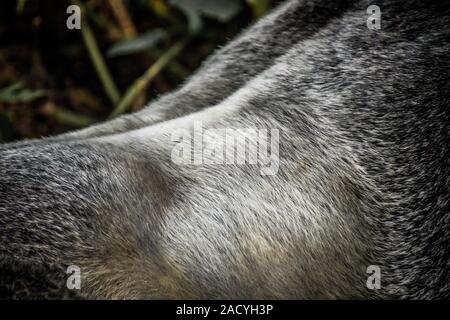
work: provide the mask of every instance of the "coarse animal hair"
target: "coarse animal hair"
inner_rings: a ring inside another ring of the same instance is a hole
[[[359,298],[442,299],[450,297],[450,249],[449,128],[450,81],[450,1],[289,0],[285,2],[210,57],[178,90],[160,97],[141,111],[73,133],[0,146],[0,294],[4,297],[156,298],[223,298],[326,299]],[[179,128],[191,133],[198,121],[207,129],[269,128],[279,130],[279,161],[276,175],[261,175],[259,166],[249,164],[175,164],[171,157],[176,144],[171,135]],[[71,264],[81,267],[81,291],[67,290],[65,268]],[[379,5],[382,13],[382,29],[372,30],[366,26],[368,5]],[[380,266],[382,287],[375,291],[367,288],[367,267]]]

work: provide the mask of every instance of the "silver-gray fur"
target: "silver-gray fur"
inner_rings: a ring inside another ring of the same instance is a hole
[[[18,274],[34,286],[36,274],[46,274],[44,286],[53,288],[47,296],[72,296],[64,290],[66,265],[81,266],[82,297],[100,298],[450,298],[450,190],[449,185],[450,1],[384,1],[288,0],[211,57],[179,90],[161,97],[142,111],[93,127],[57,137],[0,146],[0,269],[3,273],[0,290],[19,298],[24,295],[17,285]],[[191,131],[197,121],[207,128],[267,128],[280,130],[279,171],[274,176],[262,176],[258,166],[230,164],[177,165],[170,156],[177,142],[171,138],[175,128]],[[366,8],[375,3],[382,10],[382,29],[368,30]],[[381,268],[381,290],[367,289],[367,267],[373,264]],[[42,297],[42,289],[30,293]]]

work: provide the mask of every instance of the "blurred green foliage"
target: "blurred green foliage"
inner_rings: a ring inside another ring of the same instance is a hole
[[[173,89],[192,73],[209,54],[255,20],[265,14],[277,1],[271,0],[102,0],[68,1],[39,0],[8,0],[0,2],[0,142],[54,134],[77,127],[82,127],[124,112],[136,111],[158,95]],[[70,30],[65,26],[69,15],[66,11],[71,4],[78,4],[82,9],[82,30]]]

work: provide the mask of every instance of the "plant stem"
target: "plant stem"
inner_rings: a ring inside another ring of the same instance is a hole
[[[137,33],[136,28],[125,6],[122,1],[123,0],[109,0],[109,3],[112,10],[123,32],[127,38],[133,38],[137,36]]]
[[[100,51],[96,40],[91,28],[88,23],[86,18],[82,18],[82,26],[81,30],[84,42],[86,46],[93,64],[98,75],[101,81],[105,91],[113,105],[117,105],[120,100],[120,94],[102,55]],[[86,10],[78,0],[73,0],[74,4],[78,5],[82,9],[83,17]]]
[[[188,42],[188,37],[177,42],[167,51],[153,64],[147,70],[143,75],[136,80],[134,82],[127,90],[120,102],[113,111],[110,116],[110,118],[117,116],[123,113],[128,109],[130,105],[139,93],[147,87],[147,86],[154,78],[174,57],[180,53]]]
[[[52,103],[48,103],[50,104],[45,105],[43,109],[43,113],[52,118],[58,121],[59,123],[73,127],[78,127],[80,128],[88,126],[94,123],[95,120],[88,116],[80,114],[74,112],[61,107],[57,106]]]

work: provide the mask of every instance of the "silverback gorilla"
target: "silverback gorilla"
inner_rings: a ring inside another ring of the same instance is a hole
[[[450,297],[450,198],[449,181],[450,29],[450,1],[401,1],[291,0],[284,3],[214,54],[178,90],[162,96],[141,111],[72,133],[0,146],[0,293],[4,298],[86,298],[203,299],[265,298],[336,299],[360,298],[403,299],[444,299]],[[80,290],[67,288],[67,267],[76,266],[80,272]],[[369,28],[367,7],[377,5],[381,13],[381,28]],[[371,269],[378,271],[378,286],[370,286]],[[270,155],[260,157],[265,149]]]

